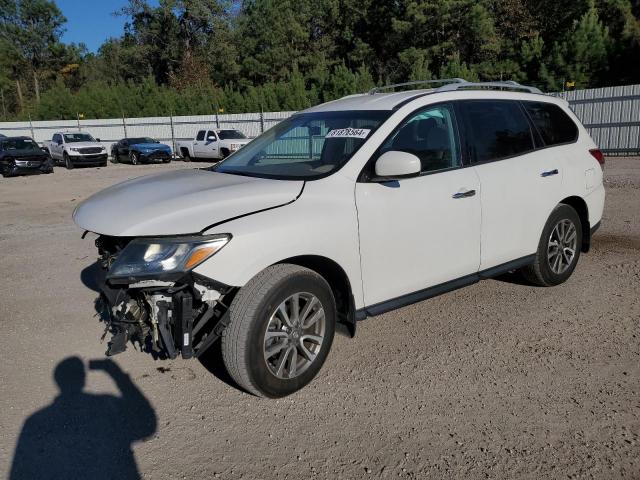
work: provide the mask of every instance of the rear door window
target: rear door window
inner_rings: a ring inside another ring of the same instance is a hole
[[[578,129],[576,125],[566,113],[558,106],[554,104],[543,102],[523,102],[523,105],[535,126],[538,130],[546,146],[549,146],[572,142],[576,140],[578,136]]]
[[[469,158],[474,162],[484,162],[497,160],[526,153],[535,149],[530,124],[518,103],[514,101],[483,101],[472,101],[460,102],[459,107],[462,114],[465,131],[465,142]]]
[[[202,130],[198,132],[196,139],[198,141],[202,141],[204,140],[206,131]]]

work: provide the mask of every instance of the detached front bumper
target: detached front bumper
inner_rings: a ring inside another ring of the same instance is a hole
[[[29,175],[44,173],[53,173],[53,163],[48,159],[47,161],[16,161],[8,165],[3,166],[2,174],[6,177],[14,176]]]
[[[190,272],[177,279],[130,280],[125,283],[115,283],[107,279],[108,271],[118,253],[117,240],[107,237],[100,237],[95,241],[101,255],[98,261],[99,269],[97,281],[100,286],[102,303],[104,308],[102,317],[106,324],[105,334],[112,334],[105,355],[112,356],[125,350],[130,342],[141,350],[160,359],[172,359],[180,355],[184,358],[198,357],[217,341],[228,324],[228,307],[237,289]]]

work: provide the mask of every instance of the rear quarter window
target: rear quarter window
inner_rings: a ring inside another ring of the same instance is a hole
[[[571,118],[558,106],[554,104],[543,102],[522,102],[525,108],[535,126],[538,130],[546,146],[549,146],[572,142],[576,140],[578,136],[578,128]]]

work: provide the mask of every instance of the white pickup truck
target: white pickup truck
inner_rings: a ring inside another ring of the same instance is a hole
[[[51,141],[44,142],[44,148],[48,151],[56,165],[63,164],[67,169],[71,169],[78,165],[82,165],[107,166],[108,153],[104,145],[100,143],[100,139],[94,139],[90,134],[82,132],[57,132],[53,134]]]
[[[238,130],[232,129],[213,129],[199,130],[196,136],[193,140],[176,142],[176,152],[182,157],[184,161],[190,161],[194,159],[222,160],[239,149],[251,141],[243,133]]]

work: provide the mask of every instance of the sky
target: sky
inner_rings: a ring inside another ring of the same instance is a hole
[[[127,4],[128,0],[54,0],[68,21],[65,25],[66,31],[61,39],[66,43],[85,43],[89,51],[96,52],[103,42],[110,37],[119,37],[123,32],[123,28],[128,18],[121,16],[114,16],[113,12],[117,11]],[[157,0],[149,2],[157,5]]]

